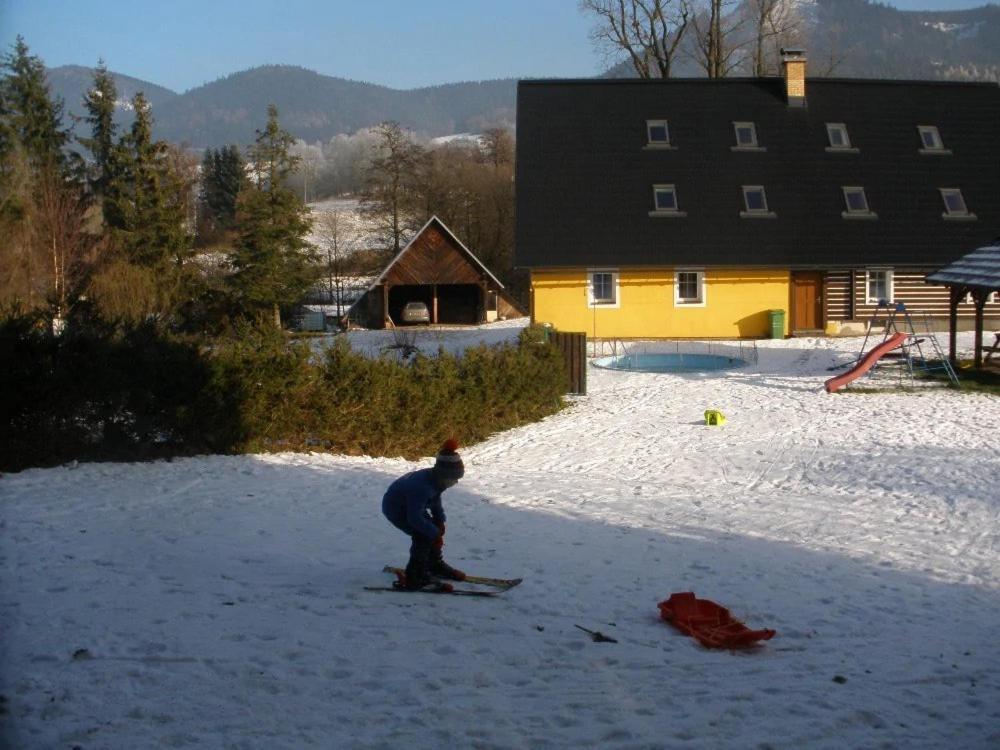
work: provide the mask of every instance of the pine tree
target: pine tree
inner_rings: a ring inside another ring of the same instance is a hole
[[[91,189],[98,199],[103,201],[110,183],[115,177],[113,168],[116,131],[116,126],[113,120],[117,97],[117,92],[114,80],[101,60],[94,74],[94,86],[84,95],[84,104],[87,114],[83,119],[91,125],[91,138],[79,138],[81,144],[90,151],[93,158],[90,180]]]
[[[214,230],[228,230],[233,226],[236,216],[237,199],[246,181],[246,171],[243,159],[237,146],[231,145],[218,150],[206,149],[202,163],[202,185],[200,197],[202,216]]]
[[[288,152],[295,140],[279,126],[277,108],[271,104],[268,108],[268,123],[263,131],[258,130],[255,144],[248,149],[253,182],[240,194],[237,211],[238,238],[230,258],[234,272],[229,280],[237,305],[245,312],[259,318],[272,313],[276,324],[280,326],[280,306],[297,303],[317,279],[319,272],[315,251],[304,238],[310,227],[307,210],[295,193],[283,185],[296,168],[299,160]]]
[[[182,265],[190,246],[186,225],[186,207],[182,198],[183,190],[180,178],[170,166],[167,143],[152,139],[153,122],[150,107],[143,93],[139,92],[133,99],[135,118],[130,131],[110,153],[109,170],[116,178],[107,186],[108,222],[115,230],[118,242],[128,261],[141,266],[164,268]]]
[[[68,140],[68,132],[62,128],[62,103],[51,100],[44,65],[39,57],[31,55],[23,38],[19,34],[14,45],[13,52],[3,55],[0,64],[5,73],[0,85],[0,112],[3,121],[0,148],[6,154],[18,143],[34,169],[51,168],[63,168],[66,162],[62,149]]]

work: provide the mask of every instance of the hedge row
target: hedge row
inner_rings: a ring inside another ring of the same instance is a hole
[[[0,404],[0,471],[52,465],[72,460],[132,460],[204,453],[233,453],[301,450],[414,458],[433,454],[446,437],[455,436],[464,444],[479,441],[496,432],[540,419],[560,409],[567,384],[561,356],[529,328],[516,344],[468,349],[460,357],[440,350],[434,357],[417,354],[402,360],[394,353],[375,360],[353,352],[343,338],[321,353],[307,343],[290,343],[280,332],[244,328],[227,337],[207,342],[169,337],[152,325],[127,328],[89,325],[54,336],[26,317],[7,317],[0,326]]]

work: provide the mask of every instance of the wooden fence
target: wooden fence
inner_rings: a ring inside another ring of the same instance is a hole
[[[550,341],[562,351],[565,364],[570,383],[570,393],[586,395],[586,362],[587,340],[586,333],[551,331],[549,335]]]

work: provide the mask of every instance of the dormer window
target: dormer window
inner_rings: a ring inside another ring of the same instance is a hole
[[[745,210],[739,215],[743,218],[775,218],[776,214],[770,211],[769,212],[764,186],[743,186],[742,189]]]
[[[827,123],[826,125],[830,146],[833,148],[850,148],[850,142],[845,124],[839,123]]]
[[[646,120],[647,132],[647,145],[655,147],[670,147],[670,141],[669,126],[667,120]]]
[[[969,211],[962,194],[961,190],[957,188],[939,188],[945,207],[945,211],[942,215],[944,219],[976,220],[977,216]]]
[[[842,123],[826,123],[829,145],[826,149],[827,152],[841,152],[858,153],[858,149],[852,148],[846,125]]]
[[[671,184],[658,184],[653,186],[654,210],[648,213],[652,217],[682,217],[687,215],[679,210],[676,188]]]
[[[841,214],[845,218],[877,218],[877,214],[871,211],[868,204],[866,194],[863,187],[848,187],[844,186],[842,190],[845,202],[846,210]]]
[[[922,154],[951,154],[952,152],[945,148],[937,127],[929,125],[919,125],[918,132],[920,137],[921,147],[918,151]]]
[[[761,151],[766,150],[758,144],[755,122],[733,122],[736,143],[731,150],[756,151]]]

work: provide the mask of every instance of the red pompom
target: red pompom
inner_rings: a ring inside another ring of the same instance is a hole
[[[441,448],[441,452],[457,452],[459,445],[458,441],[454,438],[448,438],[444,443]]]

